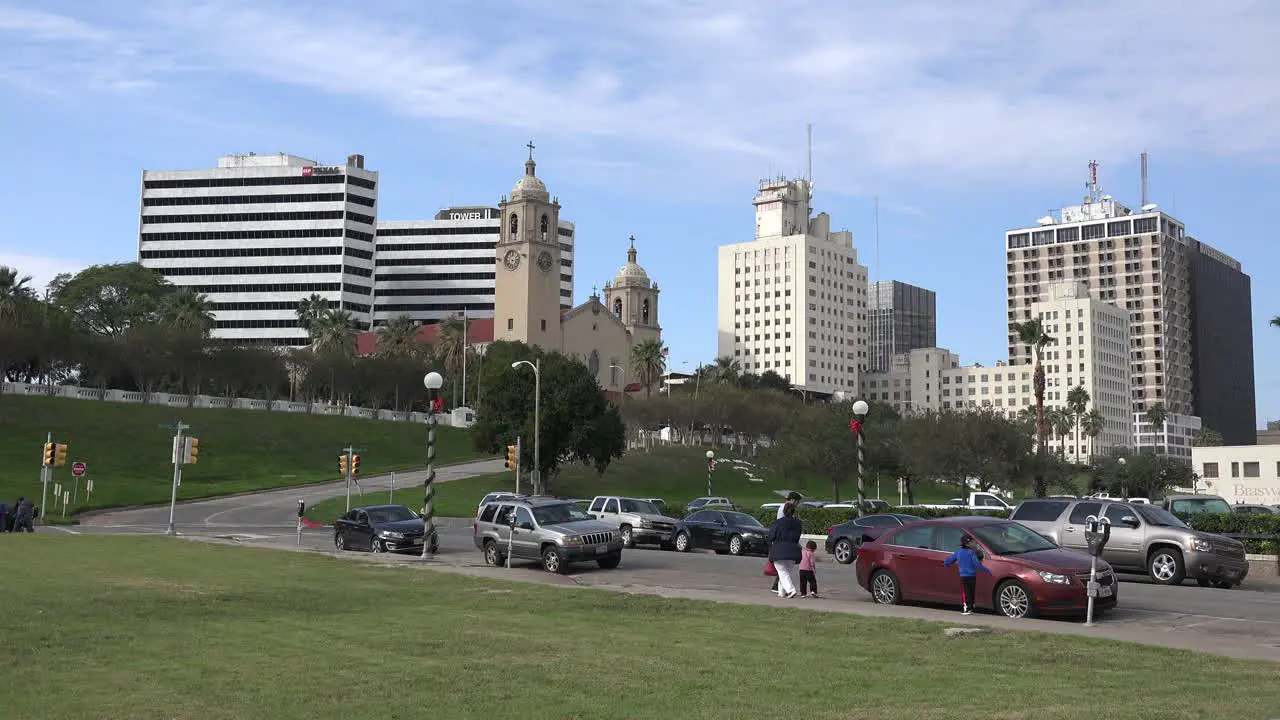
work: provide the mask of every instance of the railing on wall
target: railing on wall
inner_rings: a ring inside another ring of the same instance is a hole
[[[285,400],[271,401],[247,398],[229,398],[224,396],[190,395],[157,392],[149,394],[137,391],[106,390],[68,385],[46,385],[9,382],[2,382],[0,386],[0,394],[28,396],[43,396],[122,403],[146,404],[179,408],[229,408],[264,411],[344,416],[398,422],[427,423],[428,413],[381,410],[316,402],[310,404]],[[438,414],[437,419],[440,424],[458,427],[469,427],[462,412],[456,418],[452,412]]]

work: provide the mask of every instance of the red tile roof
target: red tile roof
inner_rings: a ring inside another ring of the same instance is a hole
[[[468,320],[467,327],[468,341],[473,344],[493,342],[494,333],[494,320],[490,318]],[[362,332],[356,336],[356,351],[358,355],[364,356],[373,354],[376,350],[377,344],[377,332]],[[419,327],[415,336],[415,343],[427,343],[433,341],[439,329],[439,325],[435,323]]]

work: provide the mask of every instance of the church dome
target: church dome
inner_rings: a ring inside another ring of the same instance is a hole
[[[619,269],[614,282],[615,287],[635,286],[648,287],[650,282],[646,270],[636,262],[637,252],[634,246],[635,239],[632,235],[630,238],[631,246],[628,251],[628,261]]]
[[[532,155],[533,145],[531,141],[528,146],[530,151],[529,157],[525,164],[525,175],[518,180],[512,191],[512,200],[531,199],[545,202],[549,200],[550,196],[545,184],[536,176],[536,164]]]

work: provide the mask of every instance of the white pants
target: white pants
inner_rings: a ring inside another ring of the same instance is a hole
[[[787,560],[785,561],[774,561],[773,563],[778,579],[778,593],[781,598],[796,592],[796,561]]]

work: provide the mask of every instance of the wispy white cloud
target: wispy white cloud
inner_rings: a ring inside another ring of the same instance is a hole
[[[0,247],[0,265],[16,269],[20,276],[31,276],[32,280],[30,285],[42,293],[48,283],[61,273],[76,273],[88,267],[91,263],[60,257],[51,257],[13,252]]]
[[[1020,0],[990,0],[979,13],[964,5],[908,0],[891,4],[778,3],[750,0],[732,3],[642,0],[632,3],[477,0],[473,3],[392,4],[382,11],[336,3],[293,4],[210,0],[119,7],[120,25],[109,31],[79,18],[0,8],[0,37],[28,36],[22,51],[0,50],[0,74],[14,78],[13,55],[75,70],[85,66],[37,52],[77,46],[86,58],[105,58],[121,90],[164,77],[134,59],[158,57],[174,81],[205,82],[223,75],[250,77],[346,97],[405,116],[487,125],[592,147],[604,162],[665,163],[675,171],[749,177],[780,161],[803,167],[803,126],[815,123],[817,175],[831,187],[943,182],[1056,180],[1089,160],[1127,159],[1143,147],[1155,152],[1274,156],[1280,152],[1280,47],[1270,35],[1280,23],[1280,5],[1262,0],[1227,0],[1211,4],[1141,0],[1120,4],[1086,0],[1061,6]]]

